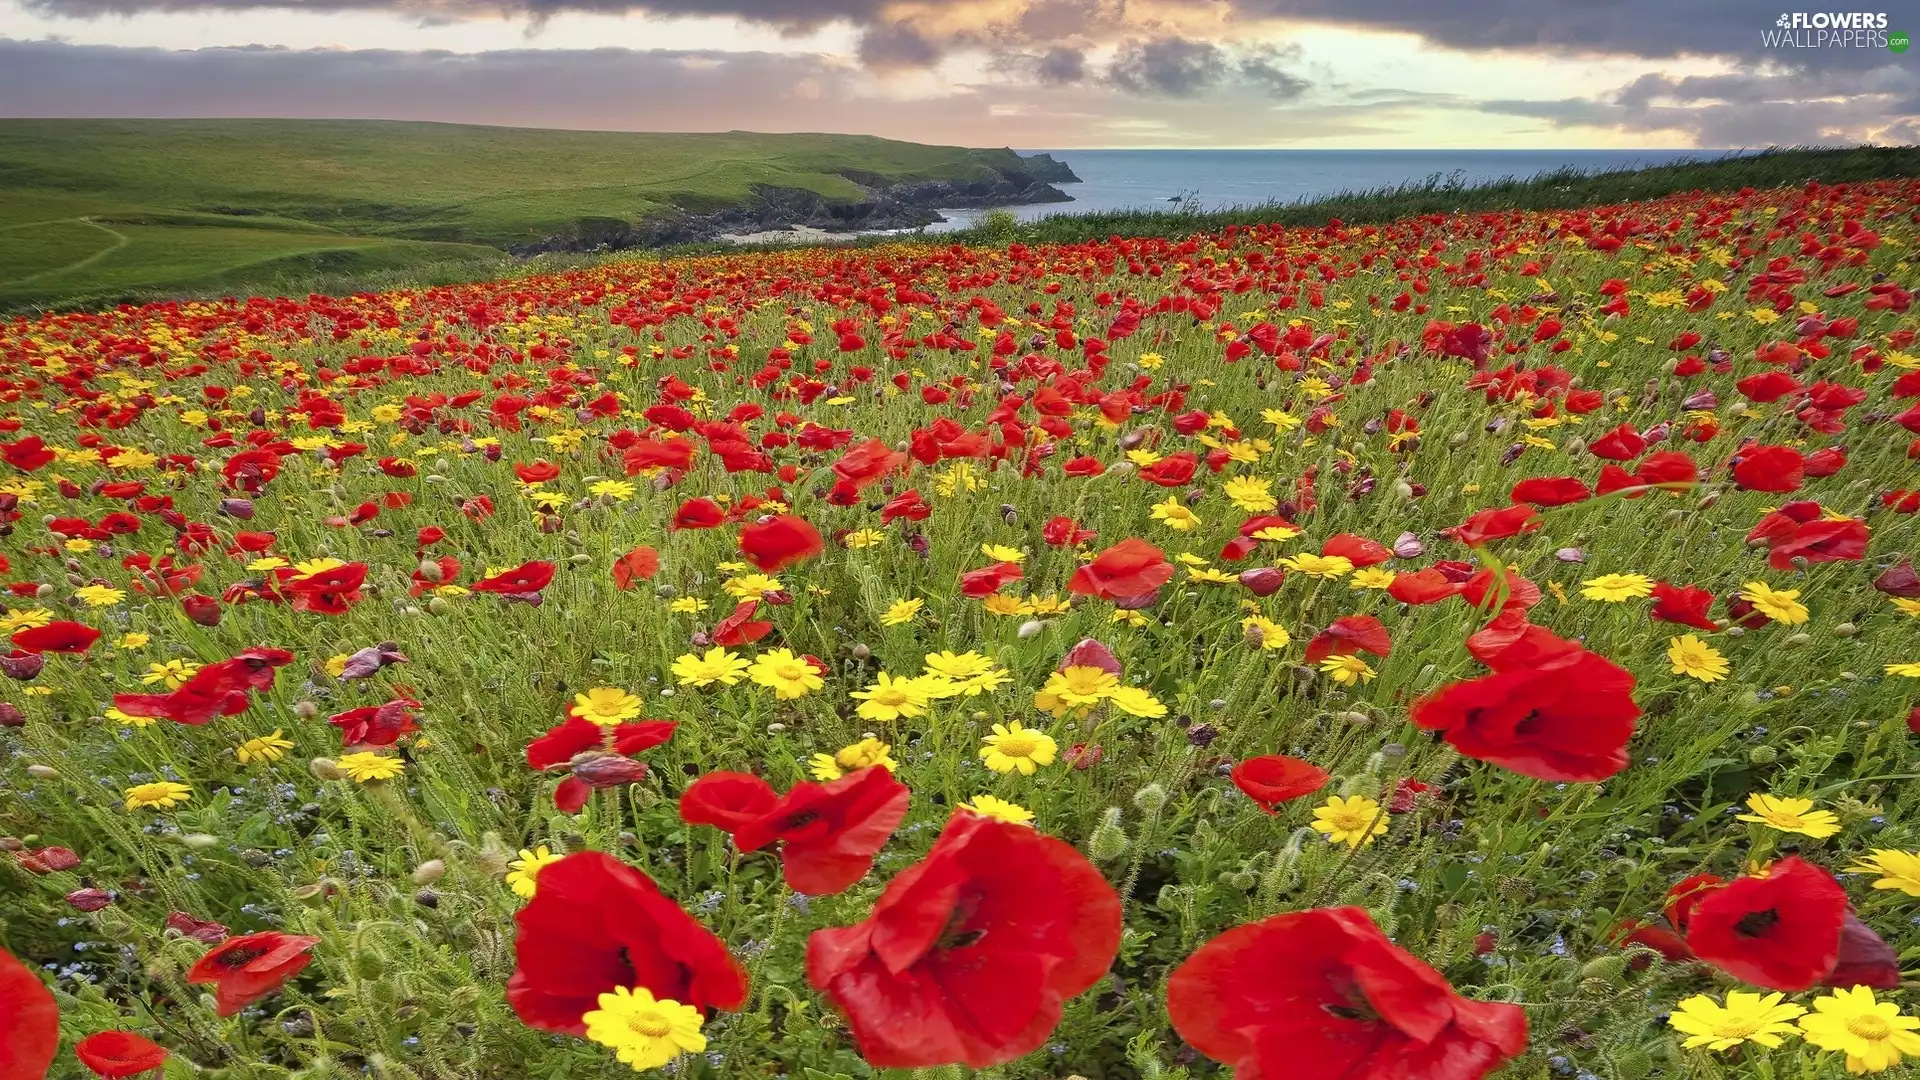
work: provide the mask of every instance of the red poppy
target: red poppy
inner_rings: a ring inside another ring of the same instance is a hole
[[[1639,456],[1646,448],[1646,440],[1632,425],[1624,423],[1589,443],[1588,450],[1596,456],[1609,461],[1627,461]]]
[[[1523,610],[1537,605],[1544,598],[1540,588],[1530,580],[1510,570],[1501,569],[1498,573],[1488,570],[1477,571],[1461,585],[1461,596],[1472,607],[1482,610],[1497,608],[1502,611],[1518,609]]]
[[[528,1026],[564,1034],[583,1035],[583,1016],[597,1007],[599,996],[618,987],[646,988],[657,997],[702,1009],[738,1010],[747,1000],[747,976],[722,941],[669,899],[646,874],[601,852],[581,850],[541,869],[536,896],[517,914],[516,967],[505,988],[508,1003]]]
[[[1628,765],[1627,747],[1639,710],[1631,695],[1636,683],[1631,673],[1600,656],[1537,628],[1530,628],[1489,660],[1495,674],[1446,686],[1414,703],[1411,716],[1418,727],[1439,731],[1461,753],[1537,779],[1579,782],[1599,781],[1618,773]]]
[[[541,484],[556,479],[562,471],[558,465],[541,460],[530,463],[516,463],[511,467],[522,483],[530,485]]]
[[[1652,598],[1655,602],[1649,613],[1651,618],[1716,632],[1720,627],[1708,616],[1715,595],[1709,590],[1689,585],[1679,586],[1664,582],[1653,585]]]
[[[1805,990],[1820,984],[1837,964],[1848,905],[1846,893],[1828,872],[1789,855],[1775,863],[1764,876],[1743,876],[1705,894],[1692,908],[1686,931],[1688,945],[1702,959],[1737,979],[1762,987],[1788,992]]]
[[[1052,547],[1071,547],[1091,540],[1097,535],[1094,531],[1080,528],[1073,518],[1063,515],[1052,517],[1043,527],[1042,533],[1043,540]]]
[[[1641,486],[1660,486],[1668,490],[1679,490],[1697,483],[1700,476],[1699,466],[1690,455],[1680,451],[1662,451],[1647,456],[1635,470],[1634,479]]]
[[[1309,641],[1304,658],[1307,664],[1316,664],[1329,656],[1348,655],[1363,651],[1382,657],[1390,655],[1391,641],[1388,632],[1378,618],[1370,615],[1351,615],[1337,618]]]
[[[16,631],[10,638],[13,646],[26,652],[84,654],[101,635],[99,631],[80,623],[68,621],[53,621],[41,626]]]
[[[419,702],[407,699],[395,699],[383,705],[360,707],[330,716],[328,722],[340,729],[344,747],[393,745],[401,735],[420,730],[416,720],[410,711],[421,707]]]
[[[220,1016],[232,1016],[254,1001],[278,991],[285,982],[305,969],[313,959],[310,950],[320,943],[320,938],[266,931],[230,938],[201,957],[188,972],[186,981],[191,984],[215,984],[216,1009]]]
[[[686,501],[677,508],[671,526],[676,529],[703,529],[717,527],[725,522],[725,513],[718,504],[707,498],[694,498]]]
[[[808,940],[808,980],[843,1012],[864,1059],[876,1068],[920,1068],[959,1063],[981,1069],[1009,1062],[1041,1047],[1060,1021],[1064,1001],[1094,986],[1106,973],[1117,953],[1121,926],[1120,899],[1097,868],[1070,845],[1026,827],[962,810],[951,819],[926,857],[891,880],[867,920],[854,925],[817,931]]]
[[[886,442],[878,438],[872,438],[850,450],[832,466],[832,471],[856,492],[884,478],[888,473],[905,467],[908,463],[907,454],[893,450]]]
[[[748,525],[742,530],[739,540],[740,549],[747,559],[764,572],[772,573],[820,554],[824,549],[824,542],[818,530],[803,518],[781,514]]]
[[[475,591],[507,595],[537,594],[550,585],[555,575],[556,564],[548,561],[531,561],[517,567],[475,582],[470,588]]]
[[[1471,547],[1481,546],[1493,540],[1501,539],[1537,530],[1543,523],[1533,506],[1522,503],[1501,508],[1485,510],[1475,513],[1460,525],[1442,531],[1443,534]]]
[[[1710,873],[1699,873],[1688,877],[1670,887],[1664,896],[1664,913],[1669,923],[1682,933],[1686,932],[1694,907],[1711,891],[1725,884],[1724,878]]]
[[[114,1030],[93,1034],[78,1042],[73,1050],[80,1061],[97,1076],[109,1078],[125,1078],[160,1068],[167,1059],[168,1051],[138,1033]]]
[[[1089,563],[1077,569],[1066,587],[1073,593],[1095,596],[1111,601],[1122,607],[1141,607],[1150,605],[1157,597],[1158,589],[1172,579],[1175,571],[1162,550],[1141,538],[1128,538],[1102,551]]]
[[[1192,451],[1181,451],[1140,469],[1138,474],[1144,479],[1162,487],[1179,487],[1190,483],[1196,471],[1198,460]]]
[[[660,563],[657,551],[650,546],[640,545],[632,549],[615,561],[611,569],[611,574],[618,590],[625,591],[632,588],[635,580],[649,580],[658,572]]]
[[[1590,498],[1592,493],[1582,481],[1573,477],[1534,477],[1517,482],[1510,491],[1510,501],[1516,504],[1527,503],[1542,507],[1550,507],[1576,503]]]
[[[57,1054],[59,1041],[59,1017],[57,1003],[51,992],[34,972],[4,949],[0,949],[0,1080],[38,1080],[46,1074]]]
[[[246,650],[231,659],[204,665],[178,689],[166,694],[114,694],[113,706],[129,716],[163,718],[191,726],[203,725],[218,715],[237,715],[248,707],[250,692],[264,690],[272,686],[278,668],[292,662],[293,654],[284,650],[261,647]]]
[[[774,625],[769,621],[752,619],[761,601],[758,597],[738,603],[732,612],[715,624],[711,635],[713,643],[725,647],[731,647],[758,641],[772,631]]]
[[[1735,389],[1749,400],[1762,404],[1770,403],[1788,395],[1803,390],[1804,386],[1791,375],[1783,371],[1773,370],[1743,378],[1735,383]]]
[[[1265,755],[1241,761],[1232,768],[1230,778],[1234,785],[1270,815],[1274,814],[1277,805],[1315,792],[1323,788],[1330,778],[1325,770],[1307,761],[1283,755]]]
[[[801,782],[780,797],[762,779],[743,773],[717,772],[700,777],[681,795],[680,814],[687,823],[714,825],[730,833],[740,851],[755,851],[779,842],[785,879],[797,892],[818,896],[842,892],[868,874],[874,858],[906,815],[910,791],[885,767],[869,767],[827,783]]]
[[[1889,944],[1849,910],[1846,915],[1840,939],[1839,952],[1835,965],[1820,984],[1825,987],[1846,988],[1863,985],[1881,989],[1898,989],[1903,983],[1898,956]]]
[[[960,580],[962,595],[974,598],[986,597],[998,591],[1006,585],[1021,580],[1024,573],[1018,563],[1002,562],[989,567],[962,573]]]
[[[1431,567],[1419,570],[1397,574],[1387,591],[1394,600],[1411,605],[1423,605],[1437,602],[1455,595],[1460,591],[1461,585],[1448,579],[1444,573]]]
[[[553,796],[557,808],[569,814],[578,813],[596,788],[615,787],[640,780],[648,772],[645,763],[630,759],[635,755],[668,742],[677,727],[677,721],[650,720],[622,723],[607,729],[570,711],[566,720],[530,742],[524,753],[529,766],[539,771],[554,770],[564,765],[569,775],[557,786]]]
[[[1323,545],[1321,555],[1345,557],[1356,567],[1361,568],[1377,565],[1393,558],[1393,552],[1377,542],[1354,534],[1342,533],[1330,537]]]
[[[1360,907],[1339,907],[1283,914],[1230,930],[1205,944],[1174,971],[1168,982],[1167,1008],[1176,1031],[1199,1052],[1233,1067],[1239,1080],[1385,1080],[1392,1078],[1477,1080],[1527,1048],[1527,1020],[1520,1006],[1461,998],[1440,973],[1390,941]]]
[[[1864,558],[1870,534],[1865,522],[1853,518],[1831,519],[1824,517],[1819,503],[1805,500],[1789,503],[1765,515],[1745,537],[1747,544],[1764,543],[1769,549],[1769,565],[1778,570],[1793,570],[1797,559],[1812,564],[1836,561],[1856,561]]]
[[[1734,461],[1732,475],[1737,485],[1748,490],[1781,493],[1795,491],[1802,485],[1806,461],[1799,451],[1787,446],[1763,445],[1743,449]]]
[[[41,437],[34,435],[29,435],[13,442],[0,442],[0,459],[17,468],[30,473],[54,461],[56,456],[52,450],[46,447]]]

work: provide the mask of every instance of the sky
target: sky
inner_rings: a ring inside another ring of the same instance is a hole
[[[1746,0],[403,0],[0,0],[0,117],[354,117],[613,130],[854,132],[945,144],[1063,149],[1109,147],[1486,148],[1743,148],[1781,144],[1920,143],[1920,52],[1888,49],[1890,33],[1920,31],[1920,0],[1863,0],[1868,30],[1825,44],[1810,25],[1788,43],[1767,38],[1789,14]]]

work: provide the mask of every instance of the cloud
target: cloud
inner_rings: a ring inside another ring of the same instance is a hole
[[[1087,65],[1085,53],[1078,49],[1063,47],[1054,47],[1039,57],[1035,65],[1035,74],[1039,81],[1048,85],[1065,85],[1079,83],[1087,77]]]
[[[1209,41],[1170,36],[1146,41],[1129,41],[1106,68],[1106,82],[1130,94],[1188,99],[1225,88],[1253,87],[1280,101],[1298,97],[1310,87],[1309,81],[1282,68],[1282,61],[1298,61],[1298,47],[1252,49],[1220,46]]]
[[[1486,101],[1477,106],[1486,112],[1537,118],[1557,129],[1599,128],[1641,135],[1666,132],[1705,147],[1745,148],[1797,144],[1913,143],[1920,140],[1920,70],[1898,62],[1863,68],[1796,69],[1780,67],[1717,75],[1677,77],[1655,73],[1644,75],[1609,93],[1590,98]]]
[[[871,27],[861,37],[858,47],[858,58],[867,66],[880,70],[892,70],[922,68],[933,65],[940,59],[941,49],[912,26],[904,23],[887,23]]]

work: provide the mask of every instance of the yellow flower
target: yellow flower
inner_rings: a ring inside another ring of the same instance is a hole
[[[721,647],[714,647],[702,656],[689,652],[675,659],[672,665],[672,671],[681,686],[705,687],[718,683],[724,686],[732,686],[743,679],[750,665],[747,661]]]
[[[1782,1004],[1782,993],[1761,994],[1730,990],[1724,1006],[1703,994],[1683,999],[1668,1018],[1670,1026],[1689,1037],[1682,1042],[1685,1049],[1707,1048],[1716,1051],[1726,1051],[1749,1041],[1768,1048],[1776,1048],[1783,1044],[1781,1037],[1798,1034],[1790,1022],[1805,1014],[1805,1008],[1792,1004]]]
[[[1377,672],[1355,654],[1346,654],[1325,657],[1319,663],[1319,669],[1339,685],[1350,686],[1360,683],[1372,681],[1377,676]]]
[[[1814,804],[1811,800],[1781,797],[1755,792],[1747,797],[1746,804],[1753,813],[1737,815],[1736,820],[1763,824],[1779,831],[1804,835],[1817,839],[1833,836],[1841,831],[1841,826],[1835,814],[1830,811],[1812,809]]]
[[[84,538],[72,538],[63,542],[63,548],[70,553],[81,554],[92,551],[95,545],[92,541]]]
[[[1352,849],[1368,844],[1388,830],[1387,815],[1376,800],[1363,796],[1343,797],[1335,795],[1314,810],[1312,827],[1326,836],[1330,843],[1345,843]]]
[[[151,640],[150,635],[140,632],[130,632],[122,635],[117,644],[120,649],[137,649],[146,646]]]
[[[103,712],[103,717],[116,723],[130,725],[136,728],[144,728],[157,723],[157,718],[144,716],[132,716],[127,714],[115,707],[109,706]]]
[[[1846,869],[1850,872],[1882,875],[1872,883],[1875,890],[1898,890],[1911,897],[1920,897],[1920,854],[1890,849],[1873,849],[1869,855],[1858,859]]]
[[[294,743],[283,738],[283,729],[276,728],[269,735],[248,739],[237,746],[234,752],[239,764],[246,765],[257,761],[272,762],[280,760],[284,755],[285,751],[293,748]]]
[[[1651,596],[1653,581],[1646,576],[1639,574],[1623,574],[1613,573],[1582,581],[1581,595],[1588,599],[1606,602],[1620,602],[1631,599]]]
[[[246,565],[246,569],[253,572],[269,572],[289,565],[286,559],[275,555],[267,555],[249,561]]]
[[[1129,462],[1139,467],[1144,468],[1155,464],[1161,460],[1161,455],[1153,451],[1145,449],[1134,449],[1126,452],[1125,456]]]
[[[683,1053],[698,1053],[706,1050],[707,1040],[700,1030],[704,1021],[699,1009],[668,999],[658,999],[645,987],[628,988],[620,985],[611,992],[598,995],[598,1008],[583,1015],[586,1039],[614,1048],[617,1058],[637,1072],[662,1067]]]
[[[1251,513],[1264,513],[1274,509],[1279,505],[1271,490],[1271,482],[1259,478],[1242,476],[1230,479],[1223,486],[1223,492],[1236,508]]]
[[[1350,559],[1344,556],[1327,556],[1310,553],[1303,553],[1278,560],[1280,565],[1311,578],[1337,578],[1353,571],[1354,567]]]
[[[1252,539],[1268,542],[1282,542],[1293,539],[1301,535],[1301,531],[1291,527],[1279,525],[1268,525],[1251,534]]]
[[[323,557],[303,561],[293,565],[299,577],[309,577],[342,567],[346,565],[344,561],[336,558]]]
[[[1168,711],[1165,705],[1152,696],[1150,692],[1141,687],[1119,686],[1107,693],[1107,700],[1116,708],[1132,715],[1152,719],[1156,719],[1166,716]]]
[[[723,583],[723,589],[730,596],[738,600],[758,599],[768,592],[782,591],[785,586],[776,578],[762,574],[748,574],[743,576],[730,578]]]
[[[928,687],[917,679],[900,679],[880,671],[876,681],[863,690],[851,692],[850,697],[862,702],[855,712],[860,718],[884,722],[923,715],[929,703]]]
[[[797,699],[824,686],[824,679],[805,659],[784,648],[772,650],[756,658],[747,673],[753,683],[773,689],[778,700]]]
[[[405,770],[405,764],[400,758],[387,756],[369,751],[362,751],[343,755],[337,759],[337,764],[350,778],[359,783],[388,780],[401,775]]]
[[[336,654],[328,659],[324,665],[324,670],[329,676],[337,679],[344,673],[346,666],[351,659],[351,654]]]
[[[1203,520],[1196,514],[1179,497],[1170,497],[1169,499],[1152,507],[1152,518],[1161,522],[1174,531],[1185,532],[1204,524]]]
[[[1212,567],[1199,568],[1189,566],[1188,571],[1188,581],[1198,583],[1225,584],[1238,584],[1238,575]]]
[[[1242,620],[1241,625],[1248,643],[1256,645],[1264,650],[1273,651],[1285,648],[1292,640],[1290,634],[1283,626],[1261,615],[1255,614]]]
[[[924,606],[924,601],[918,598],[894,600],[881,616],[880,621],[883,626],[895,626],[913,622]]]
[[[833,755],[815,754],[809,761],[809,766],[816,780],[828,781],[840,778],[846,772],[869,767],[882,767],[895,772],[899,764],[890,757],[891,746],[873,737],[866,737],[859,742],[842,748]]]
[[[187,682],[199,669],[200,665],[175,659],[160,663],[150,663],[147,672],[141,676],[141,682],[147,685],[164,684],[167,690],[177,690]]]
[[[1281,432],[1288,432],[1300,426],[1302,421],[1298,418],[1282,410],[1274,408],[1267,408],[1262,411],[1262,419]]]
[[[954,694],[973,696],[997,689],[1012,678],[1007,672],[994,666],[992,660],[973,651],[957,654],[948,651],[925,655],[926,672],[930,675],[948,680],[955,685]]]
[[[1018,597],[996,592],[984,598],[983,606],[986,613],[1002,616],[1017,616],[1031,613],[1029,606]]]
[[[1075,665],[1050,674],[1043,688],[1036,696],[1036,707],[1048,708],[1038,703],[1039,696],[1043,695],[1067,707],[1089,706],[1108,696],[1119,683],[1117,676],[1101,668],[1088,665]]]
[[[1920,599],[1906,598],[1893,598],[1893,603],[1902,611],[1910,616],[1920,617]]]
[[[1136,610],[1117,609],[1112,613],[1111,621],[1115,623],[1122,623],[1134,627],[1144,627],[1150,623],[1149,618],[1143,613]]]
[[[144,808],[170,809],[190,800],[192,796],[191,789],[185,784],[168,781],[160,781],[137,785],[124,791],[125,808],[129,810]]]
[[[1751,581],[1744,584],[1739,595],[1767,617],[1784,625],[1795,625],[1807,622],[1810,612],[1804,605],[1798,602],[1799,590],[1774,590],[1762,582]]]
[[[561,860],[562,856],[555,855],[548,846],[542,845],[532,850],[520,849],[518,858],[508,863],[510,871],[504,879],[516,895],[531,900],[537,893],[537,877],[544,867]]]
[[[993,560],[997,563],[1004,562],[1021,563],[1026,557],[1025,552],[1008,546],[989,543],[982,543],[981,552],[988,558]]]
[[[844,546],[852,550],[858,550],[877,545],[885,541],[886,534],[879,530],[870,528],[852,531],[845,536],[843,540]]]
[[[1350,582],[1350,588],[1357,589],[1384,590],[1390,587],[1397,576],[1395,572],[1379,567],[1366,567],[1357,571]]]
[[[1671,638],[1667,656],[1671,664],[1671,673],[1689,676],[1706,684],[1724,680],[1730,671],[1730,664],[1719,652],[1691,633]]]
[[[1026,777],[1032,775],[1037,767],[1049,765],[1055,761],[1058,747],[1054,739],[1044,732],[1024,728],[1017,720],[1004,724],[993,724],[992,734],[985,736],[979,755],[987,767],[997,773],[1005,774],[1017,771]]]
[[[619,688],[605,687],[595,687],[584,693],[575,695],[572,711],[577,715],[604,727],[640,717],[643,703],[639,697]]]
[[[1164,359],[1159,353],[1148,352],[1140,355],[1137,359],[1138,365],[1145,370],[1156,370],[1163,365]]]
[[[97,607],[115,606],[125,600],[127,594],[122,590],[104,585],[86,585],[75,590],[75,597],[90,606]]]
[[[36,608],[6,613],[0,617],[0,633],[10,634],[22,630],[47,626],[53,620],[53,611]]]
[[[590,485],[588,489],[590,495],[608,498],[617,502],[623,502],[632,499],[636,493],[636,486],[631,482],[616,480],[601,480]]]
[[[676,613],[697,614],[706,610],[708,606],[707,602],[701,599],[689,597],[681,597],[671,601],[669,605],[669,611]]]
[[[1904,1016],[1894,1002],[1878,1002],[1871,987],[1856,986],[1851,989],[1839,989],[1812,1002],[1814,1012],[1797,1020],[1807,1042],[1820,1048],[1845,1053],[1848,1073],[1859,1074],[1881,1072],[1900,1064],[1905,1055],[1920,1055],[1920,1018]]]
[[[1035,817],[1034,813],[1019,805],[985,793],[973,797],[963,808],[972,812],[1017,825],[1031,825]]]
[[[1920,678],[1920,663],[1911,662],[1886,664],[1884,669],[1886,674],[1896,676],[1912,678]]]

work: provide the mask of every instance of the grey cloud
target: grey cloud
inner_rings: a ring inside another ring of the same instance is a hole
[[[1085,53],[1077,48],[1054,47],[1038,58],[1035,65],[1035,74],[1042,83],[1049,85],[1064,85],[1077,83],[1086,78],[1087,70]]]
[[[1298,47],[1271,48],[1250,50],[1224,47],[1208,41],[1169,36],[1143,41],[1128,41],[1107,68],[1106,79],[1113,86],[1133,95],[1192,98],[1224,89],[1252,88],[1273,99],[1288,100],[1300,97],[1311,85],[1309,80],[1285,69],[1282,62],[1298,60]]]
[[[906,23],[887,23],[874,26],[866,30],[859,41],[858,54],[861,61],[871,67],[883,70],[926,67],[939,61],[942,49],[914,28]]]

